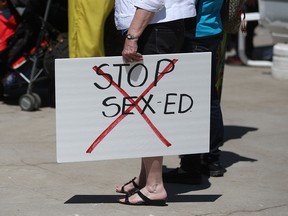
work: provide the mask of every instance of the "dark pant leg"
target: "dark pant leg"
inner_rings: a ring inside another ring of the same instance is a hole
[[[245,45],[245,52],[246,56],[250,59],[253,57],[254,45],[253,41],[255,33],[255,30],[258,25],[258,21],[251,21],[247,22],[246,30]],[[252,5],[251,5],[246,4],[246,10],[245,8],[246,13],[254,12],[258,12],[259,11],[258,6],[258,4]]]
[[[7,52],[5,51],[0,53],[0,100],[4,99],[3,98],[4,92],[3,80],[5,75],[7,71]]]
[[[210,130],[210,152],[205,154],[201,154],[185,155],[180,156],[181,160],[181,168],[187,171],[192,171],[196,170],[200,168],[201,158],[203,158],[207,163],[213,162],[219,160],[219,156],[220,152],[219,147],[223,145],[224,130],[222,114],[220,103],[220,96],[217,91],[216,85],[217,79],[216,80],[217,55],[218,47],[220,44],[222,38],[222,34],[217,35],[203,38],[192,38],[186,37],[184,43],[183,52],[212,52],[211,75],[211,95]]]

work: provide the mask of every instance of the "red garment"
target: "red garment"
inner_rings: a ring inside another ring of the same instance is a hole
[[[0,15],[0,51],[4,50],[7,46],[7,41],[9,37],[13,35],[16,29],[17,24],[16,21],[15,16],[11,15],[9,19],[7,19],[1,12]]]

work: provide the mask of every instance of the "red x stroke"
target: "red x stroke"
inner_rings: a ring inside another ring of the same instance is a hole
[[[126,109],[125,112],[126,113],[130,112],[135,106],[136,108],[139,113],[140,113],[143,118],[162,142],[168,147],[172,145],[171,144],[161,133],[150,120],[144,112],[142,114],[142,110],[138,105],[138,104],[143,97],[154,87],[154,80],[147,88],[137,99],[138,100],[133,100],[125,90],[120,87],[113,81],[112,80],[112,85],[124,96],[128,98],[128,99],[134,106],[131,106]],[[124,119],[127,115],[122,114],[113,121],[97,138],[91,145],[87,150],[86,153],[91,153],[94,149],[111,131],[118,123]],[[158,75],[157,79],[157,83],[163,77],[178,60],[173,58],[172,62],[167,65],[162,72]],[[94,65],[93,70],[97,71],[102,75],[106,74],[100,69],[96,66],[95,67]],[[107,76],[103,76],[105,79],[109,81]]]

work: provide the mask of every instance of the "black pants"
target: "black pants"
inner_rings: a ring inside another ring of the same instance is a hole
[[[176,20],[178,21],[165,22],[167,23],[152,24],[147,27],[146,28],[143,33],[139,39],[138,47],[138,51],[142,54],[164,54],[180,52],[184,39],[184,30],[185,32],[184,24],[184,20]]]
[[[7,57],[6,52],[1,52],[0,55],[0,99],[4,98],[3,97],[4,91],[3,80],[5,73],[6,75],[7,69]]]
[[[254,42],[253,44],[254,32],[255,30],[258,25],[258,21],[251,21],[247,22],[246,30],[245,45],[245,52],[246,56],[250,59],[253,58]],[[254,5],[248,5],[246,2],[245,7],[245,9],[246,13],[257,12],[259,11],[258,7],[258,3]]]
[[[207,37],[197,38],[195,36],[195,29],[191,28],[192,24],[187,22],[186,25],[185,37],[182,52],[212,52],[211,77],[211,98],[210,105],[211,103],[210,118],[210,152],[204,154],[182,155],[180,156],[181,160],[181,168],[187,171],[191,171],[199,168],[202,159],[203,160],[208,163],[211,163],[219,160],[220,151],[219,147],[223,145],[224,135],[224,129],[222,113],[220,103],[220,96],[218,92],[217,93],[216,82],[217,82],[216,71],[218,59],[217,51],[222,39],[222,34],[219,34]]]

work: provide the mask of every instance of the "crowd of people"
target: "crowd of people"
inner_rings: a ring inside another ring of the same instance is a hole
[[[224,130],[221,106],[221,85],[223,77],[224,63],[224,51],[227,37],[222,31],[221,14],[221,9],[224,0],[132,0],[117,0],[103,1],[89,0],[81,1],[71,0],[68,5],[69,35],[69,57],[92,57],[105,55],[104,41],[105,23],[112,12],[116,27],[121,38],[120,43],[121,53],[125,62],[137,62],[143,60],[143,55],[150,54],[159,54],[197,52],[212,52],[211,78],[210,143],[210,152],[201,154],[194,154],[180,155],[180,166],[169,172],[162,174],[163,156],[141,158],[141,168],[138,176],[122,186],[116,186],[116,192],[126,194],[118,200],[121,204],[138,205],[166,205],[167,193],[165,189],[164,182],[174,183],[201,184],[201,180],[195,181],[201,179],[202,174],[215,177],[223,176],[226,170],[221,164],[221,153],[220,148],[223,144],[224,136]],[[9,27],[5,31],[1,31],[0,52],[5,49],[7,40],[15,31],[18,19],[7,12],[9,0],[0,0],[0,8],[1,28],[5,25]],[[97,12],[88,13],[90,9],[94,10],[97,3],[99,12],[97,21]],[[1,52],[1,62],[6,61]],[[82,20],[81,16],[87,16]]]

